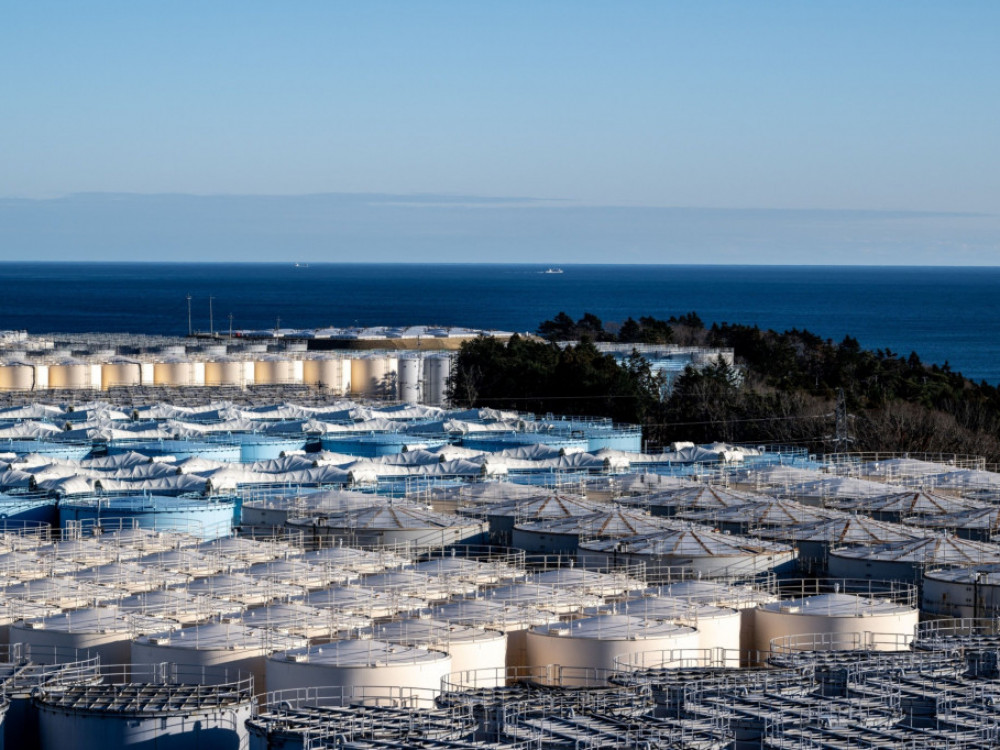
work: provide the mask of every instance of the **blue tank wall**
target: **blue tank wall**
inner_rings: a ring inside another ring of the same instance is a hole
[[[0,452],[11,452],[24,455],[24,454],[35,453],[56,458],[71,460],[80,460],[91,454],[92,448],[91,444],[66,443],[47,441],[0,439]]]
[[[465,436],[461,442],[462,446],[478,451],[497,452],[524,446],[543,445],[572,452],[588,451],[588,440],[584,438],[569,438],[563,435],[540,433],[516,433],[494,434],[483,433]]]
[[[423,439],[418,437],[394,434],[367,434],[353,437],[346,437],[340,436],[322,439],[322,448],[327,451],[371,458],[402,453],[405,446],[416,444],[424,445],[431,449],[439,448],[445,445],[446,441],[442,439]]]
[[[60,528],[65,529],[70,521],[93,523],[101,519],[120,519],[135,520],[141,528],[175,531],[197,534],[206,539],[216,538],[230,534],[232,530],[235,508],[232,500],[196,502],[191,500],[158,496],[130,496],[126,497],[104,498],[99,502],[74,500],[61,502],[58,507]]]
[[[136,441],[114,441],[108,444],[108,455],[116,455],[133,451],[149,456],[173,456],[180,460],[192,457],[198,457],[223,462],[239,463],[241,459],[241,449],[239,445],[214,442],[204,442],[182,440]]]
[[[58,525],[58,513],[55,498],[27,498],[0,494],[0,523],[26,521],[48,523],[54,527]]]

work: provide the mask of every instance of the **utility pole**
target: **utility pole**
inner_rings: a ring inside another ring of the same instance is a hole
[[[214,297],[210,295],[209,299],[210,325],[210,335],[214,336],[214,331],[213,308],[213,303]]]
[[[853,440],[849,433],[849,416],[847,410],[846,398],[843,388],[838,389],[835,411],[835,449],[839,452],[846,451]]]
[[[187,301],[188,313],[188,334],[189,338],[193,333],[192,326],[192,319],[191,306],[192,296],[189,292],[186,297]]]

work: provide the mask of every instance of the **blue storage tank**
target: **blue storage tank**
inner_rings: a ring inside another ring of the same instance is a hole
[[[307,437],[304,433],[301,437],[279,437],[254,433],[233,433],[219,438],[218,442],[224,444],[234,444],[240,446],[240,462],[249,463],[280,458],[282,453],[289,451],[298,451],[305,450],[307,446]],[[213,443],[217,441],[213,439]]]
[[[220,442],[182,440],[178,439],[166,439],[150,441],[113,441],[108,444],[108,455],[116,455],[134,451],[147,456],[173,456],[180,460],[192,457],[196,457],[223,462],[239,463],[241,459],[241,447],[235,444]]]
[[[472,433],[462,439],[461,446],[482,452],[498,452],[524,446],[543,445],[556,449],[563,449],[568,453],[589,452],[588,440],[584,437],[571,437],[564,433],[493,433]]]
[[[447,444],[447,440],[434,438],[428,439],[404,433],[368,433],[360,435],[340,435],[322,438],[322,450],[369,458],[402,453],[412,449],[434,450]]]
[[[616,450],[630,452],[642,452],[642,437],[641,428],[630,425],[617,425],[610,428],[600,428],[584,431],[588,446],[588,452],[593,453],[603,449]]]
[[[213,539],[229,535],[232,531],[235,508],[233,498],[172,497],[157,495],[125,495],[127,496],[75,498],[58,503],[60,528],[65,529],[70,522],[96,523],[100,520],[122,519],[126,522],[133,521],[141,528],[192,533],[204,539]]]
[[[28,440],[0,439],[0,452],[10,452],[22,455],[34,453],[55,458],[78,461],[86,457],[91,453],[93,446],[89,443],[64,442],[40,440]]]
[[[9,495],[0,493],[0,528],[5,524],[16,524],[21,522],[44,523],[54,526],[58,525],[58,515],[55,498],[26,495]]]

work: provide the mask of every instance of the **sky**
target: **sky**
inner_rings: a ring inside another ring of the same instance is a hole
[[[269,260],[280,246],[311,260],[524,260],[544,250],[558,262],[584,262],[595,256],[633,262],[691,262],[691,252],[710,253],[706,262],[811,262],[802,245],[833,253],[837,262],[996,265],[1000,260],[1000,95],[995,76],[1000,67],[1000,2],[949,1],[598,2],[584,0],[509,2],[257,2],[0,2],[0,259],[127,259],[166,253],[179,260]],[[239,220],[248,213],[263,233],[254,235]]]

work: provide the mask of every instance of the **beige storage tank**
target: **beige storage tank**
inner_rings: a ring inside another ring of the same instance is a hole
[[[205,386],[233,386],[242,387],[245,383],[243,362],[233,359],[220,358],[214,361],[205,362]]]
[[[162,632],[133,640],[131,648],[131,660],[133,664],[153,664],[165,662],[203,667],[222,665],[253,674],[255,690],[260,693],[267,691],[265,664],[266,656],[273,652],[306,647],[308,639],[283,634],[272,630],[251,628],[235,623],[213,623],[186,628],[172,632]]]
[[[92,377],[90,365],[79,360],[68,359],[49,366],[49,389],[90,389],[92,385]]]
[[[772,641],[778,642],[789,637],[815,635],[816,648],[822,648],[823,642],[831,644],[858,643],[875,650],[898,650],[908,645],[919,619],[919,611],[915,606],[875,596],[835,592],[782,600],[760,606],[755,610],[754,647],[762,654],[772,651]],[[841,645],[831,650],[841,650]]]
[[[35,368],[27,363],[21,362],[8,362],[0,364],[0,391],[21,390],[32,390],[35,385]]]
[[[254,360],[254,384],[259,385],[273,385],[290,384],[294,382],[294,365],[291,360],[276,356]]]
[[[627,659],[629,655],[647,651],[689,650],[693,653],[699,649],[699,633],[695,628],[667,621],[647,620],[629,615],[608,614],[591,617],[566,623],[558,623],[532,628],[527,635],[527,655],[530,666],[558,665],[564,668],[562,676],[563,684],[580,686],[593,684],[593,670],[612,670],[616,668],[616,659]]]
[[[124,358],[115,358],[101,366],[101,390],[107,390],[113,387],[127,387],[141,385],[142,380],[141,365],[138,361],[131,360]]]
[[[355,358],[351,359],[351,394],[369,397],[395,397],[397,358],[383,355],[373,355]]]
[[[483,669],[493,669],[499,675],[506,669],[507,637],[503,632],[468,626],[422,617],[399,620],[374,626],[371,632],[373,638],[380,641],[447,652],[452,658],[451,671],[465,671]]]
[[[166,361],[155,363],[153,376],[155,385],[172,386],[189,386],[195,383],[194,366],[190,361],[178,359],[171,359]]]
[[[444,652],[373,640],[347,639],[318,646],[299,648],[276,654],[267,659],[267,677],[268,689],[274,691],[293,689],[328,687],[342,687],[347,695],[363,692],[366,696],[377,697],[383,689],[386,696],[399,694],[399,688],[413,688],[431,691],[440,691],[442,679],[451,672],[452,658]]]
[[[320,357],[303,361],[303,384],[342,394],[349,392],[351,371],[350,360],[334,357]]]

